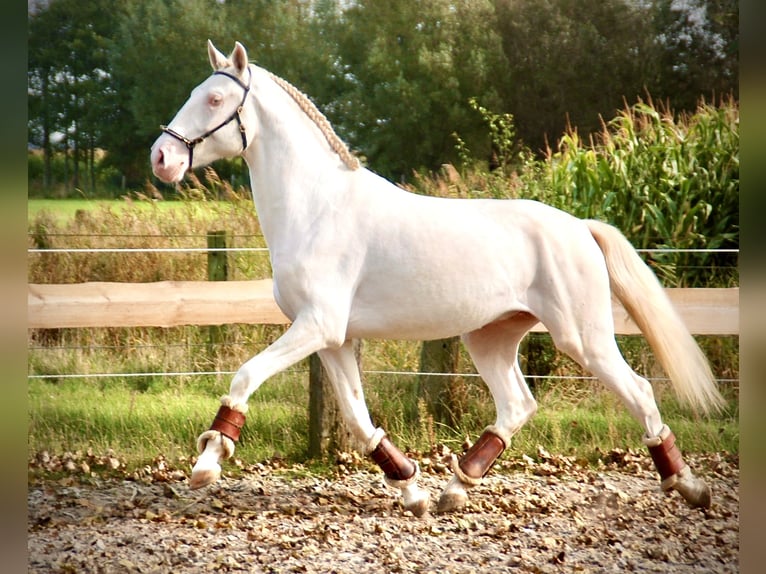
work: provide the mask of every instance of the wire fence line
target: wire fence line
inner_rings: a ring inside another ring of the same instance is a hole
[[[198,233],[175,233],[171,234],[145,233],[95,233],[45,232],[45,238],[96,238],[101,239],[105,238],[128,239],[162,239],[166,240],[179,239],[206,239],[209,235]],[[707,253],[711,252],[726,253],[739,253],[739,248],[669,248],[635,248],[639,252],[668,252],[691,253]],[[226,233],[227,238],[234,239],[257,239],[264,240],[264,236],[259,233]],[[28,237],[35,239],[38,234],[34,232],[27,232]],[[39,252],[39,250],[30,248],[29,252]],[[152,251],[152,248],[146,248],[147,251]],[[662,238],[655,238],[658,242]],[[67,248],[61,248],[62,252]]]
[[[188,252],[192,253],[201,252],[262,252],[269,251],[268,247],[179,247],[158,248],[139,247],[135,248],[28,248],[27,252],[31,254],[38,253],[177,253]],[[725,254],[738,254],[740,249],[692,248],[685,249],[671,248],[638,248],[636,252],[651,254],[679,253],[700,254],[714,253]]]
[[[208,234],[194,233],[175,233],[171,234],[163,233],[82,233],[72,233],[46,232],[44,237],[51,238],[103,238],[166,239],[194,238],[205,239]],[[227,237],[235,239],[246,238],[256,238],[263,239],[263,234],[255,233],[249,233],[245,234],[237,233],[227,233]],[[28,232],[27,236],[33,238],[39,234],[33,232]]]
[[[233,376],[238,371],[222,370],[212,371],[180,371],[158,372],[114,373],[60,374],[50,374],[28,375],[28,380],[94,379],[113,378],[177,377],[212,376]],[[362,375],[408,376],[415,377],[425,376],[432,377],[448,377],[481,378],[479,373],[457,373],[381,370],[363,370]],[[598,377],[585,375],[525,375],[523,378],[533,380],[570,380],[597,381]],[[715,378],[716,383],[739,383],[739,378]],[[648,381],[658,383],[671,381],[665,377],[645,377]],[[308,374],[309,369],[293,369],[282,372],[290,374]]]
[[[166,248],[29,248],[27,253],[181,253],[185,252],[194,253],[225,252],[265,252],[269,249],[265,247],[181,247],[177,248],[170,247]]]

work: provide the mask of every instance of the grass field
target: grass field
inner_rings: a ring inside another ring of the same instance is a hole
[[[159,380],[147,388],[127,378],[106,383],[90,380],[29,381],[29,452],[117,452],[128,468],[139,468],[160,455],[173,464],[196,455],[195,438],[210,425],[219,405],[218,397],[229,387],[224,377],[217,380]],[[505,457],[536,456],[538,447],[594,464],[606,453],[614,449],[643,451],[641,429],[614,396],[588,381],[577,383],[558,383],[538,389],[539,412],[515,437]],[[305,462],[308,443],[308,376],[292,371],[270,379],[252,396],[246,422],[236,455],[250,465],[276,456],[292,462]],[[403,449],[426,453],[440,443],[457,452],[466,436],[475,440],[485,426],[494,421],[493,409],[480,382],[472,383],[472,393],[484,399],[455,429],[435,424],[406,405],[417,404],[417,385],[414,377],[367,377],[367,399],[373,417]],[[739,432],[736,399],[727,393],[732,400],[725,414],[699,420],[680,407],[670,393],[660,393],[660,405],[666,422],[673,429],[684,452],[738,452]]]
[[[196,217],[203,218],[207,217],[210,212],[210,202],[201,202],[197,203],[176,201],[136,201],[129,199],[29,199],[27,203],[28,221],[32,221],[42,213],[46,213],[52,216],[57,223],[64,225],[74,220],[78,212],[88,212],[92,213],[102,210],[108,210],[118,213],[128,210],[139,210],[145,212],[154,212],[159,214],[170,211],[182,209],[196,209]],[[219,206],[225,206],[226,202],[220,202]]]

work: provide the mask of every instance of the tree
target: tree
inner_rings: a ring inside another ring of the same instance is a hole
[[[738,2],[734,0],[689,0],[685,2],[670,0],[656,0],[653,15],[653,20],[656,55],[656,72],[654,96],[670,102],[672,107],[679,111],[693,112],[701,96],[712,99],[733,95],[738,97]]]
[[[43,183],[47,189],[53,184],[51,162],[53,153],[52,136],[58,125],[56,114],[58,107],[54,102],[55,92],[52,86],[56,61],[53,45],[46,40],[55,35],[57,24],[53,18],[39,17],[37,11],[30,14],[28,26],[29,33],[28,46],[28,77],[29,141],[38,145],[43,149],[44,164]]]
[[[202,0],[143,0],[124,3],[124,12],[116,31],[111,52],[112,80],[117,99],[112,116],[114,120],[109,137],[109,150],[114,163],[121,166],[131,184],[140,186],[149,174],[148,151],[152,142],[159,134],[159,125],[170,121],[181,104],[187,99],[189,91],[211,72],[206,53],[206,42],[209,38],[216,42],[222,42],[224,6]]]
[[[95,149],[102,145],[106,124],[101,121],[112,107],[108,58],[108,39],[120,12],[109,1],[99,0],[83,4],[74,0],[56,0],[43,9],[29,12],[29,49],[28,82],[30,117],[30,140],[39,144],[44,152],[46,186],[52,183],[50,163],[53,150],[53,138],[56,131],[63,136],[63,150],[67,159],[72,155],[72,185],[77,187],[81,184],[79,170],[80,161],[84,160],[89,170],[90,188],[94,187]]]
[[[160,123],[167,123],[192,88],[210,72],[203,48],[209,37],[225,52],[240,39],[256,63],[289,80],[313,99],[352,148],[365,155],[371,168],[392,179],[408,178],[414,170],[432,170],[461,158],[454,133],[477,158],[490,159],[492,145],[478,107],[513,116],[518,139],[534,151],[543,151],[573,125],[585,138],[638,96],[667,101],[672,109],[693,112],[700,96],[737,96],[738,4],[733,0],[466,0],[394,0],[384,3],[367,0],[186,0],[129,0],[125,2],[54,0],[29,5],[29,138],[44,149],[46,184],[51,182],[50,162],[57,132],[67,158],[85,159],[93,174],[95,149],[107,149],[106,161],[125,174],[129,186],[141,186],[150,174],[147,155]],[[66,163],[76,176],[80,161]]]
[[[468,134],[469,138],[479,131],[480,120],[467,104],[471,96],[480,96],[490,105],[500,105],[492,82],[502,72],[498,38],[494,32],[494,13],[490,4],[480,0],[458,3],[441,0],[397,0],[384,4],[363,0],[354,4],[343,13],[338,32],[339,54],[347,84],[344,100],[343,129],[368,159],[374,170],[393,178],[407,177],[415,167],[434,169],[456,158],[454,133]]]
[[[533,149],[540,150],[549,145],[555,148],[555,140],[571,125],[585,136],[600,130],[602,121],[611,119],[624,103],[648,95],[668,102],[677,111],[694,112],[700,96],[736,94],[738,71],[737,46],[737,3],[733,0],[653,0],[649,2],[634,2],[627,0],[496,0],[497,18],[504,51],[511,71],[501,88],[503,101],[514,116],[520,137]]]
[[[230,32],[230,45],[236,39],[242,42],[248,49],[249,56],[254,62],[286,80],[308,95],[332,119],[333,107],[342,92],[343,81],[338,72],[336,43],[334,37],[334,27],[341,10],[336,0],[322,0],[311,2],[296,0],[275,3],[269,0],[236,0],[226,2],[226,20],[234,24]]]
[[[542,150],[564,132],[568,123],[587,134],[601,128],[601,116],[610,117],[621,107],[624,97],[632,98],[643,92],[643,71],[649,46],[648,26],[638,5],[620,0],[496,0],[499,28],[504,51],[509,63],[510,73],[502,86],[503,99],[514,116],[519,134],[528,146],[535,150]]]

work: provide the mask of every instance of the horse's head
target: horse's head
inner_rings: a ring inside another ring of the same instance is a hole
[[[242,153],[252,139],[252,134],[247,133],[244,122],[247,111],[244,105],[249,93],[251,78],[246,49],[238,41],[229,58],[219,51],[208,40],[208,53],[214,74],[195,88],[186,102],[168,126],[162,126],[163,133],[152,145],[150,157],[153,172],[160,179],[167,182],[180,181],[188,169],[225,157],[232,157]]]

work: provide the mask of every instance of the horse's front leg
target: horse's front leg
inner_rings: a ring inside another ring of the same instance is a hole
[[[430,497],[428,492],[418,486],[419,469],[417,463],[411,460],[393,444],[382,429],[376,429],[372,423],[365,401],[358,367],[353,348],[353,344],[350,340],[338,349],[326,349],[318,353],[333,387],[343,418],[364,454],[371,457],[383,470],[386,484],[400,490],[404,507],[418,517],[428,512]]]
[[[276,341],[260,353],[243,364],[232,380],[229,394],[221,398],[221,406],[209,430],[205,431],[197,440],[197,449],[200,454],[192,470],[190,488],[196,489],[210,484],[218,479],[221,473],[220,461],[233,455],[240,431],[245,421],[248,399],[266,379],[283,370],[329,344],[339,344],[330,338],[326,329],[322,329],[313,318],[299,316],[288,330]]]
[[[190,483],[190,489],[197,489],[212,483],[220,478],[221,472],[220,461],[229,458],[234,454],[235,442],[239,439],[240,431],[245,421],[245,414],[247,410],[247,403],[233,403],[230,394],[221,398],[221,405],[210,428],[199,436],[197,440],[197,449],[200,454],[193,468]]]

